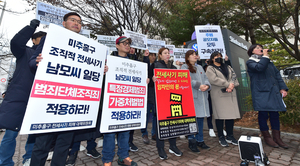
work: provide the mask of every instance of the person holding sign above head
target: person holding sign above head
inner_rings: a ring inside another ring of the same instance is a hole
[[[224,147],[230,146],[227,143],[231,143],[234,145],[239,145],[233,134],[234,119],[240,118],[240,114],[237,102],[236,91],[235,86],[236,88],[239,84],[234,71],[230,66],[223,63],[222,54],[218,52],[213,52],[210,57],[210,65],[207,67],[206,74],[208,78],[211,85],[211,90],[210,92],[213,110],[219,139],[219,143]],[[227,134],[226,139],[223,132],[224,122],[225,120],[225,125]]]
[[[153,68],[150,70],[154,70],[155,68],[174,69],[178,69],[171,63],[173,62],[169,61],[170,57],[169,50],[170,49],[162,47],[164,48],[160,48],[158,54],[158,61],[155,62]],[[157,136],[156,141],[156,145],[160,159],[162,159],[163,160],[168,158],[166,153],[164,149],[164,140],[160,140]],[[172,138],[168,139],[170,144],[169,151],[169,152],[174,154],[177,156],[182,156],[183,153],[177,148],[176,143],[176,138]],[[154,76],[152,77],[153,81],[154,82],[158,79]],[[155,129],[157,133],[159,131],[156,129]],[[156,134],[158,137],[158,133]]]
[[[23,28],[14,36],[10,42],[11,50],[16,59],[16,68],[12,78],[7,89],[5,93],[5,97],[0,107],[0,128],[6,129],[5,133],[2,139],[0,147],[0,166],[13,166],[14,164],[12,159],[15,153],[16,141],[24,116],[28,102],[32,85],[34,78],[34,74],[32,74],[28,65],[28,61],[34,52],[37,47],[39,43],[41,38],[47,34],[45,32],[41,32],[34,33],[40,22],[39,20],[33,19],[28,27],[28,25]],[[23,155],[23,165],[29,165],[31,156],[32,149],[35,142],[35,135],[29,135],[25,146],[26,154]],[[26,44],[31,38],[34,45],[31,47],[27,47]]]
[[[66,160],[68,155],[69,149],[73,141],[74,131],[65,131],[61,132],[41,134],[36,135],[36,142],[33,149],[30,166],[44,166],[47,158],[48,153],[51,147],[52,140],[56,138],[56,142],[51,163],[51,166],[65,166]],[[67,29],[77,33],[79,33],[81,29],[82,23],[81,18],[78,14],[74,12],[69,12],[64,17],[63,26]],[[31,69],[31,71],[35,73],[38,65],[42,60],[42,56],[41,54],[45,41],[45,36],[41,40],[39,45],[29,61],[29,65]]]
[[[203,149],[209,149],[210,147],[205,144],[203,138],[203,123],[204,117],[209,117],[210,115],[209,110],[208,95],[208,91],[209,91],[211,86],[206,75],[204,70],[203,69],[200,65],[197,65],[197,60],[198,58],[195,51],[194,50],[190,50],[186,52],[185,57],[185,63],[186,64],[182,65],[181,69],[187,69],[190,71],[191,81],[191,85],[193,93],[195,109],[197,120],[198,127],[199,131],[196,135],[197,136],[191,135],[188,136],[189,143],[189,147],[192,151],[197,153],[200,152],[197,146],[201,147]]]
[[[115,153],[115,137],[117,134],[118,147],[118,151],[117,153],[119,157],[117,161],[119,165],[126,166],[137,166],[137,163],[133,161],[130,159],[128,149],[129,151],[129,138],[130,134],[128,133],[131,131],[120,131],[122,132],[104,133],[103,136],[103,142],[102,159],[104,166],[111,166]],[[126,37],[127,36],[120,36],[120,37],[116,39],[116,44],[117,52],[115,52],[116,56],[121,58],[125,58],[129,59],[128,54],[130,50],[130,46],[132,41],[131,39]]]

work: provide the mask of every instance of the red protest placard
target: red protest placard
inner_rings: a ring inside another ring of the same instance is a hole
[[[197,133],[196,116],[195,112],[193,96],[192,92],[190,75],[188,70],[161,69],[154,69],[154,74],[157,78],[157,81],[155,83],[156,103],[157,109],[158,127],[159,139],[166,139],[183,135],[188,135]]]

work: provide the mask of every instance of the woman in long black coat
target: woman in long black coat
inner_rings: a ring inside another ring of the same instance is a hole
[[[169,61],[170,58],[169,49],[164,47],[160,49],[158,53],[158,61],[155,62],[153,68],[150,69],[152,70],[156,68],[165,69],[178,69],[171,63],[173,62]],[[164,140],[160,140],[157,136],[156,141],[156,145],[160,159],[164,160],[168,158],[166,153],[164,149]],[[177,148],[176,143],[176,138],[169,138],[169,144],[170,144],[169,148],[169,152],[172,153],[177,156],[182,156],[183,153]],[[153,80],[154,83],[156,81],[156,77],[154,75]],[[158,131],[156,127],[156,134],[158,137]]]
[[[250,46],[248,51],[249,59],[246,64],[247,64],[248,70],[247,70],[250,77],[251,83],[252,98],[254,110],[259,111],[258,118],[260,129],[266,143],[267,144],[272,147],[278,147],[278,145],[284,148],[288,148],[288,146],[281,140],[280,135],[280,130],[279,111],[286,111],[282,98],[286,96],[288,89],[279,72],[272,62],[270,61],[268,53],[268,49],[263,49],[262,45],[258,44]],[[269,133],[269,129],[266,121],[270,118],[270,123],[271,123],[273,139]]]

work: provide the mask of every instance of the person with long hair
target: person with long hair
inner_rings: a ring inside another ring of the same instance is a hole
[[[250,58],[247,62],[247,70],[250,77],[251,84],[251,88],[253,107],[255,111],[258,111],[258,119],[260,130],[262,134],[267,145],[274,147],[278,147],[278,145],[286,149],[289,147],[280,139],[280,130],[279,111],[286,111],[285,105],[282,101],[282,97],[286,97],[288,89],[285,83],[281,77],[280,73],[274,65],[269,58],[268,49],[263,49],[263,46],[259,44],[255,44],[250,46],[247,52]],[[269,118],[272,129],[273,140],[269,132],[269,128],[267,124],[267,121]]]
[[[158,61],[154,62],[153,68],[150,69],[153,70],[156,68],[169,69],[178,69],[171,63],[173,62],[169,60],[170,58],[169,49],[164,47],[160,49],[159,48],[158,57]],[[157,137],[156,138],[156,145],[160,159],[162,159],[163,160],[168,158],[166,153],[164,149],[164,140],[161,140]],[[169,147],[169,152],[174,154],[177,156],[182,156],[183,153],[177,148],[176,143],[176,138],[170,138],[169,141],[170,146]],[[155,76],[152,76],[153,82],[157,81]],[[156,134],[158,137],[158,130],[156,129],[155,128]],[[156,122],[157,124],[157,121]]]
[[[210,115],[209,110],[208,95],[208,91],[209,91],[211,86],[205,73],[205,72],[202,67],[196,63],[198,58],[196,53],[194,50],[190,50],[186,52],[185,57],[185,64],[182,65],[181,69],[187,69],[190,71],[191,83],[192,90],[193,94],[195,110],[196,114],[198,127],[199,131],[196,135],[189,135],[188,137],[190,150],[197,153],[201,151],[196,147],[198,146],[203,149],[209,149],[210,147],[205,144],[203,138],[203,123],[204,117],[209,117]]]
[[[215,120],[220,144],[224,147],[229,146],[228,143],[232,143],[234,145],[239,145],[233,134],[234,119],[240,118],[240,114],[238,106],[235,86],[236,88],[239,84],[234,71],[230,66],[223,63],[222,54],[218,52],[213,52],[210,57],[210,64],[207,68],[206,74],[208,78],[211,85],[211,89],[210,93],[211,97]],[[227,134],[225,138],[223,131],[224,124],[225,120],[225,126]]]

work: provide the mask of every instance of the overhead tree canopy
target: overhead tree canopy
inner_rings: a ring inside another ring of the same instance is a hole
[[[275,39],[279,42],[282,47],[293,57],[299,61],[300,61],[299,42],[300,42],[299,37],[299,12],[300,2],[299,0],[295,1],[275,0],[252,0],[248,1],[242,0],[230,0],[234,3],[248,10],[253,14],[249,18],[260,18],[261,22],[258,27],[262,31],[269,36]]]

